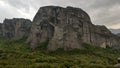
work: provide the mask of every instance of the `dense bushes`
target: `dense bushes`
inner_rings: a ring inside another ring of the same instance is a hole
[[[74,49],[70,51],[65,51],[61,48],[55,51],[47,51],[45,50],[47,45],[49,41],[48,40],[42,43],[40,43],[39,49],[41,49],[37,52],[32,51],[28,48],[28,44],[26,43],[21,39],[21,41],[17,41],[5,39],[1,39],[3,40],[0,40],[0,68],[113,68],[113,65],[116,64],[117,61],[116,60],[120,55],[120,51],[118,50],[114,50],[110,48],[106,49],[103,49],[98,47],[92,46],[88,44],[84,43],[82,45],[86,48],[82,50],[76,49]]]
[[[49,42],[49,40],[45,40],[47,41],[44,41],[38,44],[40,45],[36,48],[38,49],[43,50],[47,49],[47,46]]]

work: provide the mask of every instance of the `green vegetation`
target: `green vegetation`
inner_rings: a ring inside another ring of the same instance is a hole
[[[40,50],[45,50],[46,49],[49,42],[49,40],[46,40],[46,41],[39,43],[38,47],[36,48]]]
[[[100,48],[98,47],[92,46],[88,44],[84,43],[82,45],[86,48],[82,50],[76,49],[74,49],[70,51],[65,51],[61,48],[55,51],[48,51],[43,49],[45,49],[47,44],[48,44],[48,41],[46,41],[40,44],[39,48],[41,49],[39,50],[34,50],[34,51],[29,49],[28,44],[24,42],[25,40],[24,38],[20,40],[16,41],[9,39],[7,39],[1,38],[0,43],[0,68],[113,68],[113,65],[117,63],[117,58],[120,57],[120,51],[118,50],[114,50],[109,48],[105,49]]]

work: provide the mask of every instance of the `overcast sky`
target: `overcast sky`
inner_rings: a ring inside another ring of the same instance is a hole
[[[2,23],[5,18],[10,18],[10,19],[15,17],[16,18],[25,18],[30,19],[32,20],[38,10],[41,6],[45,6],[52,5],[65,7],[68,6],[78,7],[83,9],[84,10],[90,15],[92,22],[93,23],[97,25],[105,25],[109,28],[117,29],[120,28],[120,0],[0,0],[0,22]]]

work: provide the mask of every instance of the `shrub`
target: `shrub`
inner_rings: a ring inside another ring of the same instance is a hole
[[[40,45],[36,48],[38,49],[45,50],[46,49],[49,42],[49,40],[47,40],[38,44]]]
[[[36,63],[33,68],[51,68],[51,65],[47,63]]]

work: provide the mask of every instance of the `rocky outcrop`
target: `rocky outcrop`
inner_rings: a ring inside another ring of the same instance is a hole
[[[59,48],[63,48],[65,50],[70,50],[75,48],[82,49],[83,49],[83,47],[82,43],[84,42],[92,45],[97,46],[104,48],[109,47],[107,46],[114,48],[119,48],[120,50],[120,37],[119,35],[115,35],[110,32],[105,26],[96,25],[92,24],[89,16],[86,12],[79,8],[69,7],[64,8],[56,6],[44,6],[46,7],[41,7],[35,16],[35,17],[32,24],[31,21],[27,19],[18,18],[10,19],[5,19],[3,23],[4,24],[0,24],[0,36],[3,36],[7,38],[11,38],[16,40],[20,39],[24,37],[28,37],[28,40],[27,40],[30,44],[30,48],[35,48],[41,43],[47,41],[49,41],[47,48],[49,50],[55,50]]]
[[[3,33],[2,33],[4,37],[16,39],[16,40],[20,39],[24,37],[27,37],[29,33],[31,26],[31,21],[26,19],[19,18],[15,18],[13,19],[5,19],[3,24],[2,27]]]
[[[120,42],[120,38],[119,38],[113,34],[104,26],[93,25],[91,22],[89,15],[86,12],[79,8],[75,8],[71,7],[64,8],[56,6],[44,6],[46,7],[41,7],[37,13],[33,21],[31,29],[31,32],[28,39],[31,48],[35,48],[39,45],[38,44],[47,40],[49,40],[49,43],[47,47],[48,50],[55,50],[59,48],[64,48],[64,50],[69,50],[75,48],[77,48],[82,49],[83,47],[81,46],[83,42],[87,43],[101,47],[106,48],[107,45],[112,47],[117,46],[119,46]]]
[[[3,32],[2,27],[2,23],[0,23],[0,35],[1,37]]]

